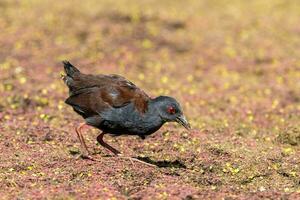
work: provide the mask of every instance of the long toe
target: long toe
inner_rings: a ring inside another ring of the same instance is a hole
[[[95,161],[99,161],[98,160],[89,154],[83,153],[79,155],[79,158],[84,159]]]
[[[144,164],[152,167],[156,167],[157,166],[143,161],[136,158],[131,157],[127,156],[125,156],[122,154],[117,154],[117,157],[120,158],[125,159],[129,159],[134,166],[133,161],[138,162],[142,164]]]

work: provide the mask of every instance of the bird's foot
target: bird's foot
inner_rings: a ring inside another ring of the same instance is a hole
[[[81,158],[84,159],[93,160],[91,161],[95,161],[98,160],[93,157],[89,155],[81,154]]]
[[[83,159],[94,161],[97,161],[97,159],[92,156],[88,153],[83,153],[79,154],[80,155],[76,158],[80,159],[78,158]]]
[[[129,159],[133,166],[134,164],[133,160],[134,161],[139,162],[139,163],[147,165],[152,167],[156,167],[157,166],[143,161],[136,158],[131,157],[127,156],[122,155],[124,154],[118,153],[120,154],[116,154],[116,155],[118,158]]]

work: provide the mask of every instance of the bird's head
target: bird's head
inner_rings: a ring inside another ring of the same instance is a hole
[[[191,129],[190,125],[187,120],[183,113],[182,109],[180,105],[174,98],[166,96],[160,96],[155,99],[154,99],[156,107],[162,120],[166,122],[176,122],[180,124],[186,128],[187,130]]]

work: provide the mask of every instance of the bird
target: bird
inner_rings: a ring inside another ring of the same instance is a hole
[[[97,137],[98,143],[116,156],[122,156],[121,152],[108,144],[103,139],[104,135],[108,134],[113,136],[128,135],[136,135],[143,139],[160,129],[166,122],[176,122],[180,124],[189,131],[191,128],[184,114],[181,106],[175,98],[167,96],[159,96],[155,98],[151,98],[141,89],[133,83],[122,76],[114,74],[105,75],[101,74],[96,75],[92,74],[84,74],[77,68],[68,61],[62,61],[65,73],[62,78],[69,91],[69,96],[65,101],[66,104],[72,107],[75,112],[81,116],[85,121],[75,128],[78,138],[84,151],[83,156],[92,160],[94,159],[88,149],[83,136],[82,129],[86,126],[90,126],[100,130],[101,132]]]

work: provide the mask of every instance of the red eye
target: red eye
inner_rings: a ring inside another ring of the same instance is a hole
[[[171,106],[170,105],[167,109],[167,112],[170,114],[175,114],[176,112],[175,108]]]

